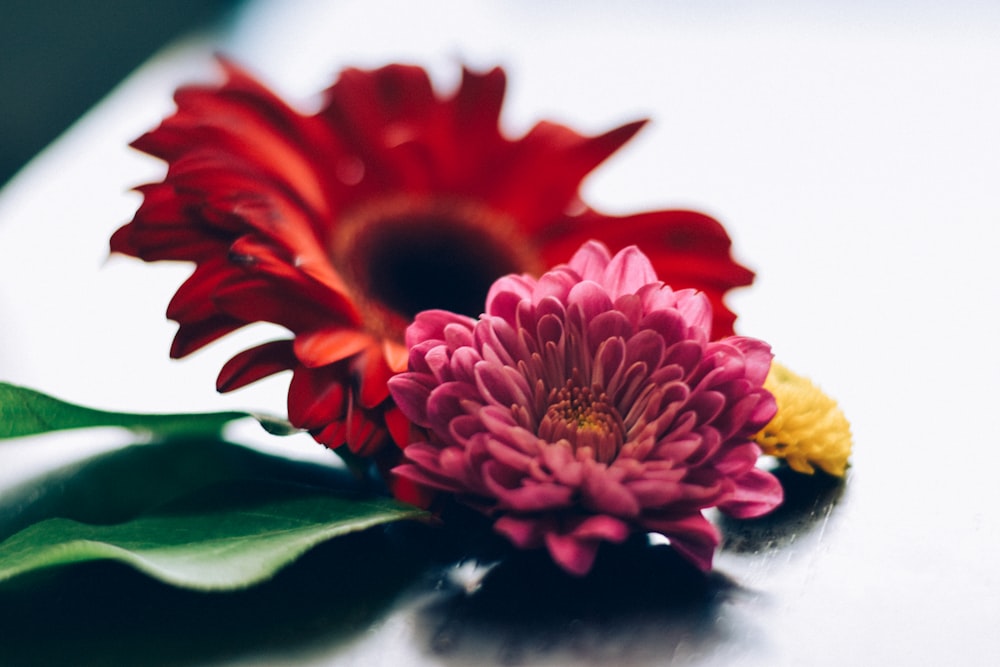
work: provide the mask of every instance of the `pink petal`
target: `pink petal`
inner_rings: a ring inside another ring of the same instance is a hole
[[[592,540],[580,540],[571,535],[561,535],[549,532],[545,536],[545,543],[554,561],[568,573],[577,576],[585,576],[590,570],[595,560],[599,542]]]
[[[594,348],[602,341],[612,338],[619,338],[624,341],[632,336],[633,330],[631,324],[623,314],[614,310],[610,310],[597,315],[588,323],[587,334]]]
[[[635,246],[629,246],[616,253],[611,259],[604,272],[602,283],[606,288],[613,299],[625,294],[634,294],[645,285],[658,282],[655,270],[647,257]]]
[[[691,344],[688,338],[689,325],[680,313],[675,310],[657,310],[647,314],[639,321],[639,330],[651,330],[660,336],[666,346],[670,346],[680,342]],[[701,347],[696,345],[699,359],[702,355]]]
[[[456,480],[435,474],[429,469],[421,465],[403,464],[392,469],[392,473],[396,475],[430,488],[455,493],[460,493],[465,490],[461,485],[456,483]]]
[[[753,468],[735,481],[736,488],[727,500],[718,505],[720,511],[737,518],[751,518],[763,515],[776,508],[783,500],[783,490],[777,479],[772,475],[762,470]]]
[[[422,374],[414,373],[401,373],[389,379],[388,386],[396,404],[406,417],[416,424],[425,427],[429,426],[427,415],[427,403],[432,390],[435,386],[433,380]]]
[[[506,467],[514,469],[521,472],[528,473],[534,462],[536,460],[534,456],[528,455],[517,449],[499,441],[491,437],[488,441],[487,448],[491,456]]]
[[[709,339],[712,327],[712,307],[708,297],[701,293],[690,290],[681,290],[676,293],[677,299],[677,307],[691,328],[703,336],[705,340]]]
[[[575,284],[566,300],[570,309],[575,310],[580,316],[580,323],[585,324],[593,320],[596,316],[613,308],[613,304],[610,297],[605,289],[596,282],[586,281]]]
[[[769,372],[773,356],[770,345],[757,339],[739,336],[733,336],[722,340],[742,352],[745,360],[746,376],[755,386],[762,386]]]
[[[588,241],[579,248],[568,262],[568,266],[572,269],[584,280],[600,280],[608,264],[611,260],[611,255],[607,247],[602,243],[595,241]]]
[[[535,519],[507,515],[500,518],[494,523],[494,530],[507,538],[516,546],[523,549],[534,548],[542,545],[546,531],[543,523]]]
[[[595,469],[585,476],[580,489],[583,495],[582,500],[585,507],[594,512],[622,517],[634,517],[638,515],[641,508],[635,497],[626,486],[616,481],[599,469]]]
[[[556,269],[545,273],[537,282],[532,292],[531,303],[537,305],[544,300],[554,298],[565,302],[570,291],[578,282],[578,277],[569,271]]]
[[[531,389],[527,386],[525,378],[512,367],[489,363],[484,361],[475,366],[476,385],[482,398],[497,406],[508,407],[515,405],[531,405]]]
[[[684,487],[677,482],[658,479],[639,479],[626,484],[629,491],[641,506],[648,508],[663,508],[684,498]]]
[[[718,530],[699,513],[685,516],[656,518],[656,517],[644,518],[641,522],[644,527],[667,537],[672,547],[702,571],[710,571],[715,549],[720,541]]]
[[[486,487],[497,499],[499,508],[519,512],[536,512],[564,508],[572,505],[572,490],[564,486],[553,483],[538,483],[510,488],[505,487],[496,480],[498,466],[488,464],[484,469],[483,481]]]
[[[622,375],[622,365],[625,354],[625,346],[622,338],[611,338],[601,342],[594,355],[592,374],[592,382],[603,389],[609,389]]]
[[[564,443],[555,443],[553,444],[546,444],[540,447],[540,459],[544,466],[558,482],[570,488],[582,485],[584,473],[584,465],[577,461],[570,447]]]
[[[588,517],[581,522],[570,533],[578,539],[601,540],[617,543],[623,542],[631,532],[627,523],[616,518],[602,515]]]
[[[516,308],[523,300],[530,299],[536,280],[527,276],[516,276],[512,275],[500,278],[491,286],[486,299],[484,312],[490,315],[501,318],[508,322],[512,323],[516,321]]]
[[[459,445],[451,436],[449,427],[451,420],[459,416],[476,412],[474,405],[480,405],[478,396],[470,385],[457,382],[449,382],[433,388],[426,404],[426,415],[427,427],[435,433],[449,445]],[[416,416],[408,416],[416,422]]]
[[[431,310],[418,313],[411,324],[406,329],[406,346],[411,347],[420,342],[431,339],[438,340],[445,340],[445,327],[454,324],[467,328],[471,330],[474,322],[471,318],[442,310]]]

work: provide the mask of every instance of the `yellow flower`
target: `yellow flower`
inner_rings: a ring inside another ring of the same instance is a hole
[[[851,449],[852,441],[849,423],[835,401],[826,395],[808,379],[794,373],[776,362],[772,366],[764,386],[775,396],[778,408],[777,415],[753,438],[766,454],[784,459],[793,470],[812,475],[815,465],[831,475],[844,476]]]

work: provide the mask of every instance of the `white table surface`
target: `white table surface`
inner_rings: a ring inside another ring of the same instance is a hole
[[[435,602],[433,587],[412,594],[346,644],[313,627],[248,651],[233,640],[198,634],[199,647],[176,661],[189,664],[442,665],[476,663],[762,665],[1000,664],[1000,645],[993,638],[1000,613],[998,501],[999,439],[994,430],[1000,389],[998,252],[1000,248],[1000,5],[965,0],[949,3],[621,3],[456,2],[408,3],[370,2],[252,2],[229,27],[176,44],[138,71],[0,191],[0,378],[99,407],[136,410],[284,409],[284,378],[222,397],[213,392],[215,372],[230,354],[265,334],[256,329],[178,363],[166,359],[173,328],[162,313],[188,269],[107,257],[107,238],[139,205],[129,187],[160,177],[163,166],[125,146],[169,111],[176,85],[215,77],[210,54],[219,50],[244,64],[285,95],[307,107],[340,67],[405,60],[430,67],[443,87],[455,81],[459,63],[506,66],[511,80],[505,122],[517,134],[542,116],[595,132],[639,116],[654,122],[585,184],[587,197],[599,207],[623,212],[654,207],[693,207],[715,215],[728,227],[738,258],[759,273],[755,286],[732,296],[740,333],[766,339],[786,365],[811,377],[839,401],[853,424],[855,451],[845,488],[821,494],[810,517],[786,522],[777,541],[736,534],[751,551],[723,550],[715,560],[721,583],[708,603],[630,611],[626,600],[609,601],[611,612],[570,622],[553,611],[558,628],[528,630],[466,601]],[[121,444],[121,439],[64,434],[0,447],[0,485],[17,483],[62,462]],[[327,456],[305,436],[273,443],[249,430],[234,435],[300,459]],[[180,616],[202,604],[199,596],[147,590]],[[119,605],[137,580],[113,571],[102,605]],[[180,625],[134,634],[151,643],[193,629]],[[295,607],[295,600],[249,595],[247,605]],[[105,664],[96,648],[81,664]],[[301,572],[324,572],[312,560]]]

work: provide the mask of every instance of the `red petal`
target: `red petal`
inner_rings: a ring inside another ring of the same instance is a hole
[[[354,305],[348,297],[313,278],[282,259],[271,249],[250,239],[245,243],[235,243],[229,258],[240,266],[241,272],[231,272],[212,290],[212,298],[218,309],[246,322],[261,321],[273,322],[296,332],[333,328],[357,327],[361,320]]]
[[[348,412],[343,419],[328,425],[324,428],[312,431],[313,437],[319,442],[329,447],[335,448],[345,444],[355,455],[366,458],[371,457],[380,451],[386,443],[387,435],[385,430],[379,420],[375,419],[373,415],[361,409],[353,409]]]
[[[343,364],[315,369],[300,366],[295,369],[289,388],[288,401],[289,419],[295,426],[309,430],[315,430],[341,420],[347,412],[351,389],[350,379]]]
[[[189,278],[178,289],[167,308],[167,316],[180,324],[170,354],[175,358],[180,358],[247,324],[250,320],[222,312],[212,299],[221,282],[233,277],[238,271],[223,261],[218,261],[213,259],[198,266]]]
[[[356,454],[367,457],[373,455],[387,443],[388,435],[379,410],[365,410],[354,404],[350,374],[345,364],[335,364],[316,369],[299,366],[295,369],[289,389],[288,404],[289,420],[298,427],[308,430],[317,441],[332,448],[345,444]]]
[[[240,270],[227,263],[224,257],[214,257],[198,265],[192,274],[178,289],[168,305],[166,313],[167,317],[182,324],[192,323],[222,314],[213,301],[213,296],[219,285],[228,279],[240,276]]]
[[[222,392],[232,391],[279,372],[292,369],[296,366],[296,359],[292,351],[292,340],[277,340],[268,342],[241,352],[229,360],[220,371],[216,384],[217,391]]]
[[[397,407],[391,407],[385,411],[383,417],[389,432],[394,442],[401,448],[405,447],[411,441],[410,434],[411,423]]]
[[[133,142],[133,147],[171,162],[200,148],[209,148],[212,152],[237,156],[239,163],[256,165],[262,172],[281,179],[317,212],[326,211],[320,167],[325,161],[318,155],[335,149],[333,135],[316,119],[299,114],[266,88],[231,63],[222,62],[228,79],[220,86],[191,86],[180,89],[174,97],[179,109],[156,129]]]
[[[506,76],[503,70],[498,67],[484,73],[477,73],[464,68],[460,86],[454,97],[452,104],[455,128],[462,133],[465,139],[471,141],[479,141],[480,146],[463,146],[465,150],[483,149],[482,140],[486,138],[499,138],[498,126],[506,85]]]
[[[365,167],[365,181],[375,174],[375,186],[381,191],[401,186],[407,174],[391,149],[420,134],[419,130],[425,119],[434,110],[435,100],[429,77],[423,69],[413,66],[392,65],[373,71],[347,69],[342,72],[337,81],[327,92],[327,102],[319,117],[329,124]]]
[[[245,321],[222,314],[218,314],[206,319],[188,324],[182,324],[178,329],[173,340],[170,352],[171,358],[181,358],[230,333],[246,325]]]
[[[544,231],[549,226],[563,217],[570,204],[576,200],[581,183],[588,174],[632,137],[646,122],[638,120],[594,137],[583,136],[564,126],[547,122],[540,122],[521,140],[512,144],[502,167],[493,167],[494,173],[507,174],[506,178],[492,178],[493,188],[490,198],[496,207],[512,215],[524,231],[530,234]]]
[[[360,384],[359,398],[362,405],[369,408],[379,405],[389,397],[388,381],[394,374],[388,365],[382,353],[381,346],[374,345],[368,348],[352,363],[352,367],[359,378]]]
[[[399,476],[390,472],[385,475],[391,492],[394,497],[399,500],[425,509],[430,507],[436,495],[434,491],[415,482],[404,477]]]
[[[229,258],[250,273],[274,279],[287,294],[302,297],[312,304],[312,309],[325,309],[345,323],[359,324],[361,319],[356,307],[339,277],[325,258],[319,261],[309,262],[309,258],[289,253],[283,248],[276,247],[263,239],[252,235],[248,235],[236,240],[231,247]]]
[[[383,348],[382,352],[389,367],[395,373],[401,372],[407,369],[409,354],[409,350],[403,345],[388,339],[383,339],[382,344]]]
[[[308,367],[315,367],[324,366],[350,357],[375,344],[375,339],[366,333],[352,329],[340,328],[335,328],[300,334],[295,337],[294,349],[296,357]]]
[[[209,232],[195,205],[188,196],[178,192],[171,184],[161,183],[135,188],[144,195],[144,200],[132,222],[116,231],[111,240],[111,251],[136,256],[148,261],[167,259],[196,261],[224,254],[229,242],[225,235]]]

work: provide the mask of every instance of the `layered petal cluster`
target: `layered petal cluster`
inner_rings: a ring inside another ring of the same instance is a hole
[[[764,453],[783,459],[795,471],[813,475],[816,465],[828,474],[841,477],[845,474],[852,447],[850,424],[837,403],[808,379],[793,372],[781,364],[774,363],[764,385],[775,397],[778,407],[777,415],[754,437]]]
[[[653,264],[634,246],[612,255],[602,243],[588,242],[568,262],[539,277],[506,276],[491,287],[484,314],[476,319],[444,311],[421,312],[406,333],[410,369],[388,381],[395,402],[412,423],[415,436],[395,474],[446,493],[496,519],[493,528],[521,548],[546,547],[555,561],[571,574],[588,573],[601,541],[621,542],[633,531],[662,533],[676,549],[700,568],[709,569],[720,536],[702,512],[711,506],[738,517],[755,517],[776,507],[783,495],[775,477],[755,467],[761,449],[750,439],[775,415],[775,400],[763,386],[772,359],[769,346],[745,337],[710,338],[711,307],[705,295],[689,289],[675,291],[658,280]]]
[[[170,355],[184,356],[245,325],[261,321],[281,325],[289,334],[238,354],[221,369],[216,387],[227,392],[281,371],[292,370],[287,409],[292,422],[329,446],[349,445],[357,454],[370,455],[407,426],[389,399],[386,380],[405,366],[404,330],[417,312],[436,307],[477,316],[491,282],[509,272],[537,273],[566,259],[583,238],[599,238],[614,248],[640,241],[661,274],[674,284],[702,288],[717,306],[716,334],[729,334],[734,316],[721,304],[726,289],[751,282],[752,273],[731,259],[729,238],[717,221],[692,211],[658,211],[622,217],[602,215],[580,200],[580,182],[638,131],[643,122],[628,124],[598,136],[584,136],[562,125],[542,121],[521,138],[509,139],[499,129],[506,74],[499,68],[484,72],[464,71],[458,88],[444,95],[435,91],[427,72],[415,66],[393,65],[370,71],[346,69],[326,92],[319,110],[308,115],[297,111],[236,66],[223,61],[224,79],[220,85],[183,87],[176,94],[177,111],[132,145],[168,163],[165,179],[139,188],[145,199],[132,220],[113,235],[111,249],[149,261],[178,260],[195,263],[195,270],[175,295],[166,312],[179,326]]]

